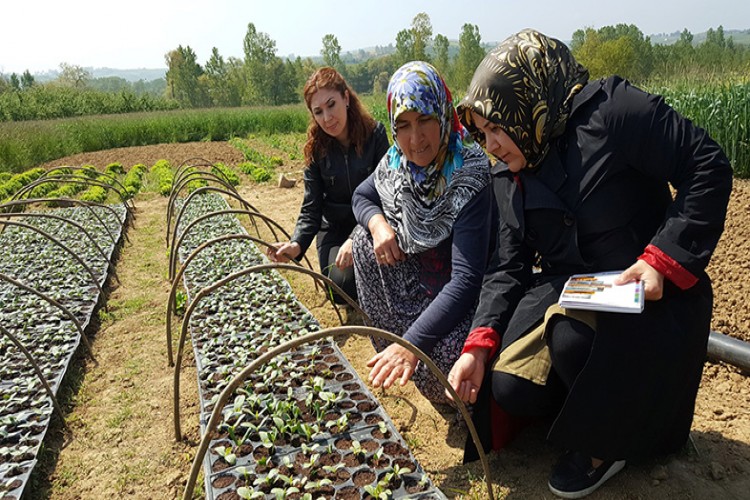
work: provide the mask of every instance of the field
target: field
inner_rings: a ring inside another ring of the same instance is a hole
[[[199,439],[197,392],[194,361],[189,354],[183,366],[181,402],[184,441],[174,443],[171,421],[172,370],[167,366],[164,342],[165,305],[169,287],[164,239],[167,200],[151,188],[135,197],[136,219],[117,263],[121,283],[113,286],[108,299],[109,308],[93,336],[93,351],[100,364],[96,365],[80,357],[65,389],[65,410],[70,432],[54,427],[48,436],[45,453],[26,492],[27,498],[80,499],[117,498],[180,498]],[[746,375],[731,366],[710,362],[705,367],[692,433],[696,449],[677,456],[631,465],[591,498],[610,499],[671,498],[744,498],[750,486],[750,387]],[[411,386],[375,394],[432,480],[448,497],[487,498],[480,464],[460,465],[466,429],[454,423],[454,413],[434,409]],[[750,181],[736,179],[725,231],[709,269],[716,288],[712,329],[750,342],[750,308],[746,301],[750,288]],[[543,426],[527,428],[508,448],[489,457],[496,498],[552,498],[546,487],[546,476],[559,451],[545,446]],[[192,157],[234,166],[244,161],[241,153],[226,142],[203,142],[115,149],[60,158],[44,166],[93,164],[100,170],[115,160],[128,167],[137,163],[151,164],[165,158],[175,166]],[[290,231],[294,224],[302,195],[301,182],[291,189],[279,189],[274,182],[254,185],[244,174],[238,193]],[[296,294],[323,326],[336,326],[338,319],[309,281],[291,276],[289,280]],[[303,165],[279,144],[258,139],[251,141],[255,149],[285,159],[278,171],[300,180]],[[373,352],[367,340],[351,336],[340,342],[341,349],[364,380],[367,372],[364,364]],[[317,269],[314,252],[308,255]],[[203,492],[200,482],[196,494]]]

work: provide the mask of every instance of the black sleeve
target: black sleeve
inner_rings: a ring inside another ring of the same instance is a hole
[[[305,254],[321,227],[323,208],[324,184],[319,167],[316,161],[304,169],[304,196],[300,211],[291,240],[298,243],[301,248],[300,258]]]
[[[492,228],[491,220],[492,200],[491,186],[486,186],[483,190],[479,191],[473,199],[464,206],[454,223],[452,235],[451,264],[451,277],[435,298],[402,336],[425,352],[430,352],[437,342],[451,332],[455,328],[474,306],[481,287],[482,279],[487,264]]]
[[[472,325],[472,330],[479,327],[489,327],[495,330],[498,334],[503,335],[518,303],[521,299],[530,282],[532,274],[533,252],[524,244],[521,226],[523,219],[523,203],[521,190],[508,171],[493,177],[493,186],[499,219],[494,250],[483,279],[478,307]]]
[[[694,275],[700,275],[705,269],[723,231],[728,202],[732,187],[732,169],[729,161],[718,144],[710,138],[706,132],[678,113],[659,96],[649,94],[624,83],[616,87],[613,103],[617,103],[608,124],[608,133],[628,139],[620,142],[627,146],[623,152],[631,165],[647,175],[666,180],[676,189],[676,195],[651,243]]]
[[[383,214],[381,202],[379,195],[375,186],[374,177],[375,173],[371,173],[355,190],[352,197],[352,207],[355,218],[358,224],[369,230],[368,223],[371,217],[377,214]]]

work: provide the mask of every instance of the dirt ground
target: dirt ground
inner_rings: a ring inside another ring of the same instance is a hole
[[[180,498],[199,439],[197,390],[190,356],[183,367],[181,401],[184,442],[174,443],[172,420],[172,370],[167,366],[164,327],[165,307],[169,286],[166,276],[165,229],[167,200],[153,193],[142,193],[135,199],[137,218],[117,264],[121,284],[112,290],[101,326],[94,334],[94,353],[100,363],[96,366],[82,360],[67,395],[67,420],[72,432],[63,435],[61,430],[51,430],[45,456],[32,483],[27,487],[26,498],[81,499],[120,498]],[[750,490],[750,379],[736,368],[709,360],[705,367],[692,430],[693,447],[681,454],[628,466],[590,499],[746,499]],[[376,394],[432,480],[451,498],[488,498],[480,463],[461,466],[462,448],[467,432],[452,422],[454,416],[438,413],[411,385]],[[712,330],[750,342],[750,307],[746,299],[750,293],[750,182],[736,179],[724,233],[709,268],[716,292]],[[494,494],[498,499],[553,498],[546,487],[547,475],[559,452],[546,445],[543,427],[527,428],[509,447],[489,457]],[[243,161],[241,154],[226,143],[190,143],[116,149],[73,156],[52,161],[47,166],[92,164],[100,169],[117,160],[127,168],[138,162],[151,166],[156,160],[167,159],[175,166],[194,158],[234,165]],[[289,230],[293,228],[303,191],[300,181],[291,189],[277,188],[275,183],[256,185],[244,178],[238,192],[252,204]],[[311,296],[311,284],[289,279],[302,300],[325,327],[338,324],[329,306],[321,305],[320,297]],[[342,351],[366,380],[365,362],[374,353],[367,339],[349,338],[342,342]],[[289,160],[278,171],[301,180],[302,162]],[[260,143],[253,146],[288,159],[284,154]],[[195,494],[202,495],[202,483]]]

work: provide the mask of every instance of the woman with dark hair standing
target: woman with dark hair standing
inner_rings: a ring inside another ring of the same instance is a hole
[[[341,75],[334,68],[324,67],[313,73],[304,86],[303,95],[311,117],[303,153],[307,164],[304,175],[305,192],[301,208],[291,240],[268,249],[267,254],[272,261],[281,262],[301,258],[316,237],[320,270],[356,301],[350,234],[357,224],[351,206],[352,194],[357,187],[373,170],[389,146],[385,128],[370,115]],[[334,294],[336,303],[344,303],[343,299]]]
[[[625,461],[678,451],[688,439],[706,351],[712,308],[712,286],[705,269],[722,233],[732,181],[732,167],[719,146],[707,134],[666,104],[663,98],[637,89],[618,76],[589,81],[587,69],[577,63],[564,43],[532,30],[524,30],[504,41],[483,59],[458,110],[462,122],[498,161],[492,178],[501,222],[494,256],[490,261],[471,333],[448,378],[463,401],[473,403],[493,400],[510,415],[553,417],[547,438],[564,452],[549,478],[550,491],[568,499],[588,495],[624,467]],[[629,314],[560,308],[556,303],[565,282],[572,274],[620,271],[619,284],[642,279],[647,303],[641,314]]]

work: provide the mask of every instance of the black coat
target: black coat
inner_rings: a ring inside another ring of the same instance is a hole
[[[369,176],[389,147],[388,140],[384,126],[379,122],[364,146],[362,154],[358,156],[353,145],[346,152],[335,143],[323,158],[312,162],[304,171],[304,197],[291,241],[298,242],[302,251],[299,258],[306,252],[314,238],[321,229],[330,230],[342,235],[342,244],[357,224],[351,206],[352,194],[358,185]]]
[[[660,97],[640,91],[617,77],[590,83],[575,98],[565,132],[555,142],[544,162],[534,171],[523,170],[516,176],[506,170],[495,174],[494,186],[501,222],[495,254],[486,275],[473,327],[490,326],[502,335],[502,350],[540,323],[547,308],[555,303],[569,274],[624,269],[632,265],[648,244],[654,245],[699,279],[696,285],[682,291],[665,278],[664,295],[660,301],[648,302],[642,315],[598,313],[596,337],[589,358],[550,429],[549,440],[563,448],[580,451],[605,460],[633,458],[674,451],[685,443],[692,421],[695,399],[704,362],[712,308],[712,286],[704,270],[723,230],[732,177],[731,166],[718,145],[706,133],[670,108]],[[673,202],[669,184],[677,191]]]

